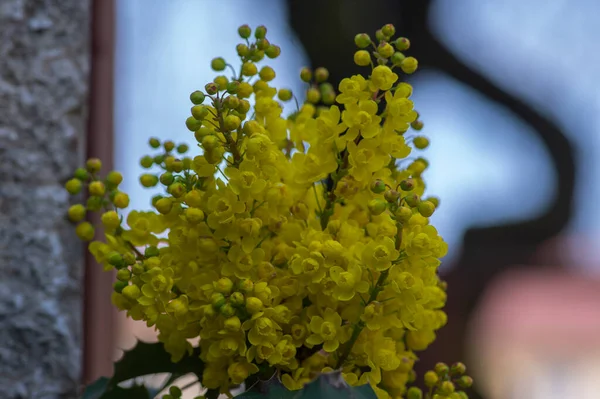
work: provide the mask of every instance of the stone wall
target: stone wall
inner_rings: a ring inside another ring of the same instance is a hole
[[[0,0],[0,399],[75,398],[81,376],[83,248],[64,216],[70,202],[62,186],[83,159],[90,56],[89,39],[90,9],[89,0]]]

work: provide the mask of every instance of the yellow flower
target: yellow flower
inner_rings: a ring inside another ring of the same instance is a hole
[[[398,75],[393,72],[390,68],[384,65],[379,65],[374,68],[369,82],[369,86],[371,91],[384,90],[390,90],[393,85],[398,79]]]
[[[362,254],[362,262],[368,267],[380,271],[386,270],[391,267],[393,261],[397,259],[399,255],[399,251],[395,247],[395,243],[390,237],[382,237],[378,239],[370,241],[364,248]]]
[[[380,124],[381,118],[377,114],[378,109],[376,101],[368,100],[364,100],[356,104],[346,104],[346,107],[342,114],[342,120],[349,129],[344,137],[346,141],[353,141],[359,134],[364,138],[371,138],[376,136],[380,131]]]
[[[310,321],[309,328],[312,333],[306,340],[307,343],[311,345],[316,345],[323,344],[323,349],[330,353],[335,351],[339,347],[341,339],[343,335],[341,329],[342,318],[339,314],[330,308],[326,308],[322,316],[313,316]]]
[[[258,200],[262,199],[262,193],[268,183],[263,179],[256,163],[245,159],[239,166],[239,168],[228,167],[225,171],[225,173],[229,178],[229,186],[232,192],[240,197],[241,200],[246,201],[252,198]]]
[[[345,104],[354,103],[368,99],[371,95],[367,90],[367,82],[362,75],[355,75],[350,78],[345,78],[340,82],[339,87],[340,94],[336,97],[336,101],[341,104]]]
[[[329,272],[332,280],[337,284],[333,291],[333,294],[336,299],[343,301],[349,301],[354,297],[356,293],[366,293],[369,289],[369,284],[365,281],[362,280],[362,268],[357,264],[352,263],[348,268],[348,272],[340,267],[336,266],[331,267]]]
[[[357,145],[353,142],[348,142],[349,162],[351,166],[350,172],[357,181],[369,181],[373,173],[380,169],[389,162],[389,156],[379,148],[379,140],[375,139],[364,139]]]

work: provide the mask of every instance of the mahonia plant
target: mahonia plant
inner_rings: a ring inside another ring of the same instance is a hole
[[[400,80],[398,73],[411,74],[417,69],[417,60],[404,54],[411,44],[405,37],[394,38],[395,28],[388,24],[377,32],[375,41],[367,34],[356,35],[355,64],[365,67],[365,74],[343,78],[336,92],[325,68],[303,69],[299,76],[307,85],[306,102],[300,106],[290,89],[271,87],[276,72],[269,66],[257,67],[259,60],[278,57],[281,49],[268,41],[264,25],[252,31],[246,24],[238,29],[245,42],[236,46],[242,64],[239,73],[221,57],[210,63],[215,71],[233,70],[233,77],[218,76],[201,90],[191,93],[191,116],[184,122],[198,143],[199,155],[186,156],[188,145],[150,138],[149,145],[157,154],[144,156],[140,165],[150,170],[139,179],[144,187],[164,186],[165,193],[152,198],[153,211],[129,211],[125,224],[119,210],[128,207],[129,197],[118,189],[123,177],[115,171],[100,179],[101,161],[91,158],[65,186],[74,195],[87,185],[89,196],[86,204],[73,205],[68,212],[80,238],[90,242],[89,249],[106,270],[117,269],[112,301],[120,310],[158,330],[158,337],[175,362],[192,352],[191,340],[199,337],[200,355],[205,364],[202,386],[226,392],[256,375],[278,374],[287,389],[298,389],[321,373],[339,369],[350,385],[371,384],[379,398],[467,398],[462,389],[472,385],[461,362],[449,367],[441,363],[424,376],[427,393],[414,386],[416,353],[429,347],[448,318],[443,310],[447,288],[436,272],[448,247],[429,220],[439,204],[437,197],[422,199],[426,187],[422,176],[429,162],[410,153],[428,147],[429,140],[418,133],[423,126],[410,98],[413,87]],[[94,240],[94,226],[85,220],[86,211],[100,211],[105,241]],[[282,103],[295,99],[296,111],[284,118]]]

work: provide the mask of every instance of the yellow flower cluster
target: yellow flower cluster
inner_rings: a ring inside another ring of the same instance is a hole
[[[190,340],[200,337],[201,357],[206,363],[202,384],[225,392],[257,373],[278,373],[286,387],[296,390],[322,372],[339,368],[350,385],[371,384],[381,399],[406,397],[408,383],[414,381],[415,352],[424,350],[435,338],[435,331],[446,323],[444,286],[436,271],[448,247],[428,220],[438,205],[437,198],[421,199],[425,189],[422,174],[429,164],[423,158],[408,158],[413,148],[426,148],[429,140],[413,132],[423,127],[410,99],[413,87],[401,81],[398,72],[411,73],[417,68],[416,60],[401,53],[410,46],[406,37],[393,40],[394,26],[386,25],[377,33],[378,45],[367,34],[356,35],[356,64],[370,66],[366,76],[357,75],[342,79],[337,92],[329,82],[327,69],[303,70],[300,78],[307,83],[307,101],[288,117],[282,117],[282,103],[295,98],[290,90],[271,87],[274,69],[255,65],[265,57],[276,58],[281,50],[266,39],[266,27],[255,28],[253,40],[248,25],[238,30],[245,43],[237,45],[242,67],[233,77],[219,76],[189,97],[194,105],[186,124],[201,148],[200,156],[186,157],[187,146],[151,139],[149,145],[159,153],[142,158],[141,165],[151,170],[139,178],[143,187],[165,186],[165,194],[152,199],[155,212],[130,211],[124,224],[115,210],[127,205],[114,171],[104,182],[96,176],[100,166],[89,163],[66,187],[74,194],[87,182],[91,196],[86,210],[106,209],[102,216],[106,241],[91,241],[90,251],[108,269],[118,269],[113,301],[118,308],[158,329],[159,337],[176,362],[193,349]],[[84,221],[76,228],[81,238],[91,240],[95,230]],[[86,208],[77,204],[68,212],[74,222],[83,220]],[[211,62],[214,70],[235,69],[220,57]],[[412,396],[422,391],[411,388]]]

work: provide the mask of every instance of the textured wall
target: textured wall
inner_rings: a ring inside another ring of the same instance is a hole
[[[89,0],[0,0],[0,399],[75,398],[81,371],[81,320],[83,251],[70,226],[64,219],[69,199],[61,187],[83,158],[86,104],[89,64]]]

